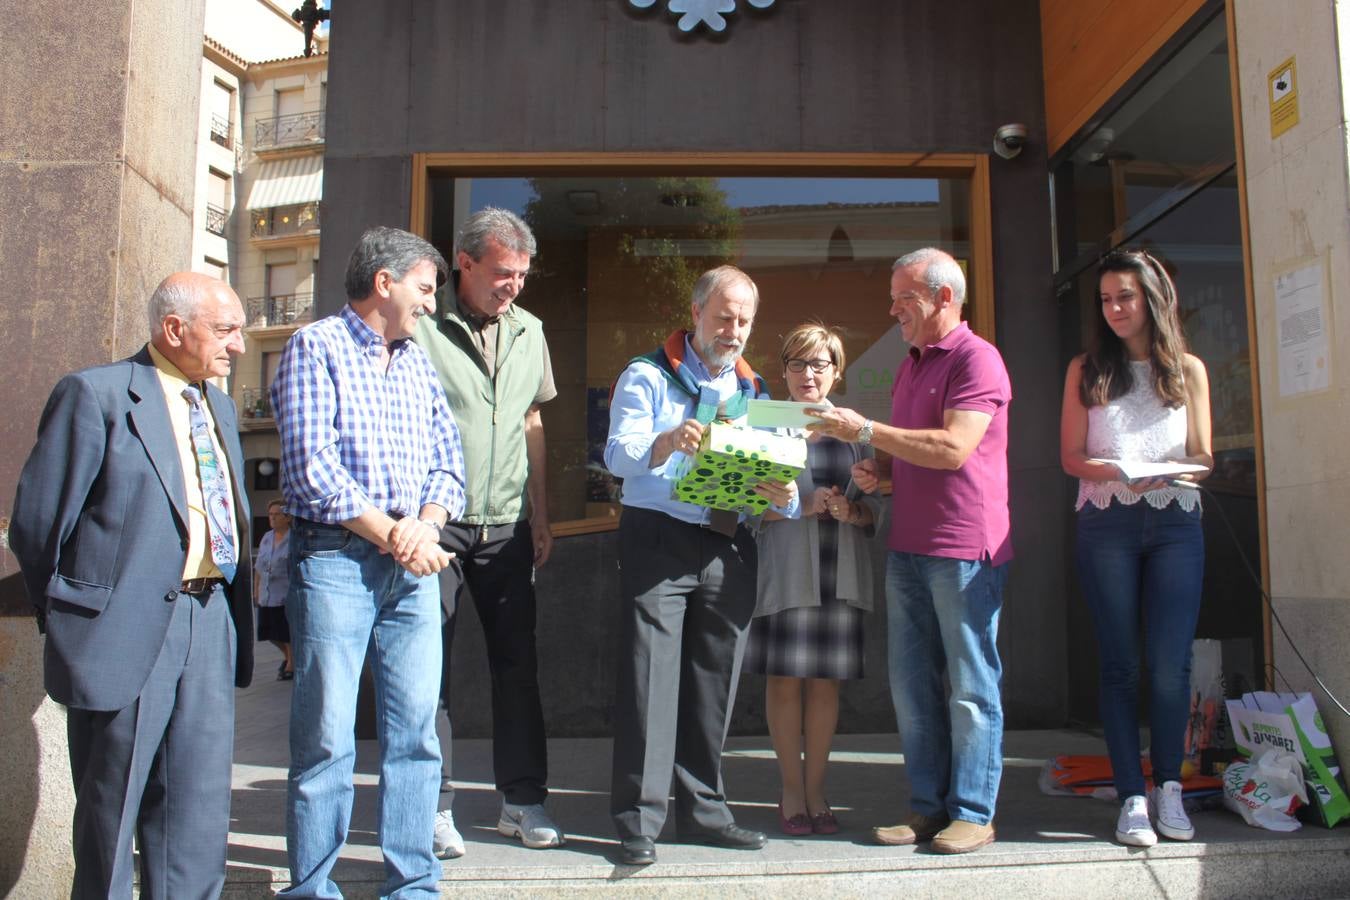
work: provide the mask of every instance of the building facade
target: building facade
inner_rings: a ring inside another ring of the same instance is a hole
[[[328,58],[326,37],[319,37],[311,55],[303,55],[303,31],[283,8],[271,0],[207,0],[205,21],[192,268],[228,281],[246,305],[246,352],[236,363],[229,388],[240,410],[241,441],[248,470],[254,546],[266,531],[266,502],[278,497],[279,445],[267,391],[286,340],[300,325],[312,320],[314,285],[317,278]]]
[[[1202,636],[1223,640],[1230,675],[1307,690],[1312,685],[1242,562],[1250,559],[1293,643],[1336,693],[1350,693],[1343,648],[1350,626],[1350,568],[1338,546],[1347,483],[1335,456],[1347,412],[1337,288],[1350,278],[1350,167],[1346,159],[1345,2],[1268,5],[1260,0],[978,0],[737,3],[718,32],[701,23],[686,31],[663,1],[412,0],[395,16],[378,4],[341,4],[334,10],[332,60],[294,59],[300,33],[270,1],[255,10],[287,39],[256,55],[242,50],[254,4],[207,4],[193,197],[167,200],[192,210],[193,240],[173,265],[224,273],[250,307],[249,351],[231,387],[248,416],[244,435],[259,508],[272,494],[264,464],[277,455],[265,399],[274,354],[297,323],[342,304],[341,269],[359,232],[373,223],[411,227],[447,251],[457,222],[486,202],[513,207],[534,224],[542,247],[521,304],[545,320],[561,394],[545,408],[557,549],[539,576],[541,661],[550,734],[606,734],[612,689],[615,487],[595,461],[608,386],[625,360],[683,322],[690,276],[726,259],[748,268],[765,293],[749,356],[771,378],[779,334],[806,317],[844,327],[851,361],[841,398],[866,409],[882,408],[901,347],[886,316],[889,261],[928,242],[953,248],[971,275],[970,324],[998,344],[1013,377],[1011,460],[1014,560],[1003,621],[1005,704],[1012,728],[1095,720],[1095,658],[1072,571],[1071,484],[1058,468],[1058,415],[1063,373],[1091,318],[1094,259],[1111,246],[1148,244],[1175,270],[1190,341],[1211,367],[1219,467],[1206,498],[1209,559]],[[22,459],[48,388],[69,367],[124,353],[143,318],[132,300],[154,287],[149,273],[111,274],[108,289],[84,302],[108,321],[93,344],[23,371],[21,397],[5,433],[9,459]],[[868,678],[845,689],[843,728],[890,731],[880,616],[872,623]],[[478,630],[460,629],[458,735],[487,733]],[[12,113],[5,161],[11,178],[33,185],[52,172]],[[738,728],[763,729],[756,684],[742,687]],[[1027,141],[1010,159],[994,151],[995,133],[1009,123],[1025,126]],[[121,267],[154,238],[128,213]],[[26,608],[7,554],[2,609],[19,618]],[[38,315],[10,309],[6,334],[36,333]],[[163,131],[129,124],[132,158],[155,158],[139,136]],[[133,117],[164,102],[129,88]],[[1343,755],[1350,752],[1345,722],[1327,716]],[[42,217],[26,212],[25,228],[44,236]]]
[[[596,463],[605,428],[607,390],[625,362],[688,321],[688,287],[703,268],[733,260],[758,280],[763,297],[748,355],[783,396],[776,358],[781,333],[810,317],[844,327],[851,361],[842,397],[867,409],[885,409],[902,346],[887,315],[889,265],[900,252],[929,244],[949,246],[968,267],[971,327],[996,340],[1013,375],[1012,500],[1016,551],[1003,623],[1008,721],[1019,727],[1060,725],[1067,719],[1068,487],[1058,465],[1059,313],[1053,298],[1039,12],[1034,0],[1003,3],[778,2],[763,10],[741,2],[721,33],[681,30],[666,6],[595,0],[566,4],[416,0],[405,18],[350,4],[333,10],[322,252],[345,255],[364,226],[377,223],[405,224],[446,250],[457,222],[483,203],[512,206],[534,225],[541,249],[520,303],[545,321],[560,394],[542,410],[549,443],[550,506],[558,539],[552,559],[538,574],[544,703],[551,734],[606,734],[614,668],[614,489]],[[895,728],[884,672],[884,623],[878,614],[869,630],[868,678],[845,686],[841,727],[872,732]],[[483,662],[468,651],[476,629],[460,628],[455,684],[480,684]],[[1007,123],[1022,123],[1033,137],[1013,160],[991,153],[994,132]],[[748,679],[740,691],[739,729],[763,730],[762,689]],[[483,706],[469,691],[454,711],[457,734],[485,733]],[[340,272],[321,271],[319,313],[340,303]],[[384,52],[343,54],[344,40],[362,41],[379,33]]]
[[[778,334],[807,317],[844,327],[851,364],[842,400],[881,411],[902,347],[886,316],[889,260],[928,242],[951,248],[968,268],[971,326],[997,342],[1014,379],[1010,460],[1015,550],[1002,625],[1007,719],[1014,728],[1095,721],[1095,654],[1072,568],[1072,488],[1058,465],[1058,413],[1064,370],[1095,314],[1092,273],[1099,255],[1114,246],[1147,244],[1174,270],[1190,344],[1208,361],[1214,386],[1217,471],[1209,486],[1207,594],[1200,636],[1220,640],[1232,683],[1261,686],[1275,667],[1299,687],[1261,599],[1263,578],[1292,618],[1345,608],[1346,580],[1310,576],[1300,527],[1271,516],[1276,499],[1264,414],[1281,343],[1262,324],[1271,286],[1262,282],[1243,155],[1256,136],[1243,114],[1264,103],[1268,35],[1293,44],[1321,26],[1314,70],[1339,82],[1335,21],[1343,7],[1299,2],[1272,33],[1258,1],[1031,0],[1009,3],[741,3],[726,16],[674,15],[666,5],[597,0],[572,4],[415,0],[405,18],[351,5],[335,10],[322,243],[341,257],[368,224],[404,224],[447,250],[458,222],[485,203],[513,207],[534,225],[542,248],[521,303],[545,320],[561,395],[544,409],[557,548],[541,579],[541,654],[552,733],[605,733],[610,692],[616,488],[596,463],[608,386],[624,362],[683,321],[690,277],[715,262],[735,261],[760,282],[764,298],[748,355],[773,380]],[[869,678],[845,689],[842,727],[867,731],[893,728],[883,678]],[[740,726],[762,729],[756,685],[742,685]],[[340,273],[320,275],[318,312],[340,304]],[[1315,650],[1328,679],[1349,688],[1344,662]],[[481,733],[486,722],[467,701],[457,733]],[[378,33],[383,53],[343,53],[344,40],[363,41]],[[996,139],[1002,125],[1022,125],[1027,140],[1014,149]],[[1275,547],[1301,548],[1298,569],[1281,569]],[[872,672],[884,666],[880,622],[868,652]],[[1323,648],[1327,633],[1311,627],[1296,642]],[[1315,404],[1339,396],[1334,381],[1312,389]],[[458,654],[466,680],[482,663]],[[1279,571],[1297,572],[1281,597]]]

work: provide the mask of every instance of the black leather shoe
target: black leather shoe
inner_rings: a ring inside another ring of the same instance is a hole
[[[656,851],[654,843],[651,838],[639,836],[622,841],[620,856],[621,863],[634,866],[648,865],[656,862]]]
[[[744,828],[733,823],[716,830],[698,832],[684,837],[685,842],[703,844],[731,849],[756,850],[763,848],[768,841],[764,833]]]

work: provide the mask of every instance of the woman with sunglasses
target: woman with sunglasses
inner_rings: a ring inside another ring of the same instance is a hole
[[[767,518],[758,538],[758,596],[744,668],[767,676],[766,715],[783,782],[778,821],[783,833],[793,836],[836,833],[840,826],[825,797],[825,770],[838,718],[840,680],[863,677],[864,615],[871,609],[873,592],[870,551],[866,542],[880,523],[883,505],[878,499],[848,490],[851,465],[872,455],[871,448],[801,431],[808,441],[808,463],[796,481],[803,504],[799,520]],[[818,323],[795,327],[783,340],[784,375],[792,400],[822,405],[845,367],[845,354],[838,334]]]
[[[1115,251],[1097,268],[1100,310],[1092,349],[1071,361],[1065,381],[1061,422],[1061,461],[1065,472],[1080,479],[1077,503],[1077,563],[1083,591],[1095,622],[1100,658],[1100,709],[1120,808],[1114,836],[1120,844],[1153,846],[1159,833],[1173,840],[1190,840],[1195,833],[1182,804],[1180,774],[1189,709],[1190,654],[1201,602],[1204,552],[1199,491],[1193,485],[1213,468],[1208,378],[1202,361],[1188,353],[1179,318],[1176,288],[1159,261],[1144,251]],[[1140,755],[1138,692],[1141,631],[1150,685],[1150,755],[1154,790],[1146,796]],[[1205,467],[1198,473],[1128,480],[1116,462],[1186,463]]]

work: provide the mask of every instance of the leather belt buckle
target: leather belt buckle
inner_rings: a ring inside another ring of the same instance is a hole
[[[179,592],[193,595],[202,595],[208,593],[216,584],[223,583],[224,579],[220,578],[211,578],[204,577],[184,580]]]

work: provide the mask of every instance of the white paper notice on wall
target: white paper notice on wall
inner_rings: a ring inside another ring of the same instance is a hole
[[[1328,389],[1330,382],[1330,367],[1324,259],[1318,258],[1305,265],[1289,269],[1275,276],[1276,317],[1278,330],[1280,396],[1287,397]]]

